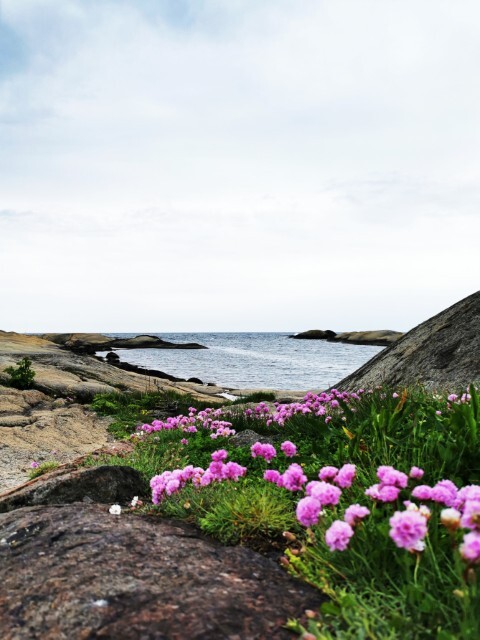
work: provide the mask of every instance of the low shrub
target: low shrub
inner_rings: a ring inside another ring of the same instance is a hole
[[[31,368],[32,362],[28,357],[24,357],[21,361],[17,363],[17,367],[7,367],[4,371],[10,376],[9,385],[20,390],[27,390],[33,387],[33,382],[36,374],[32,367]]]

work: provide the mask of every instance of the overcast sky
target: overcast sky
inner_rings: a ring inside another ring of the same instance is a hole
[[[171,331],[408,329],[480,288],[480,3],[471,0],[0,0],[0,329],[20,331]]]

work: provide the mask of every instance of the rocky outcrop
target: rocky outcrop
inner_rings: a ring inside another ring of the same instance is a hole
[[[333,341],[360,345],[387,346],[398,341],[404,334],[400,332],[388,330],[376,330],[372,331],[367,331],[345,332],[338,333],[333,339]]]
[[[52,640],[57,638],[143,640],[247,640],[287,639],[293,636],[283,628],[288,618],[301,616],[304,610],[318,607],[322,598],[318,591],[289,577],[274,561],[243,547],[224,547],[205,538],[193,527],[183,523],[124,513],[118,516],[109,514],[107,506],[76,503],[71,505],[28,507],[0,515],[0,623],[3,640]]]
[[[176,378],[167,374],[160,376],[150,376],[147,370],[138,369],[134,372],[115,366],[91,356],[74,353],[44,338],[0,331],[0,384],[8,382],[9,376],[3,372],[7,367],[14,366],[21,358],[28,356],[33,362],[32,366],[36,374],[34,382],[35,388],[47,394],[65,397],[70,396],[87,403],[98,393],[121,391],[137,391],[141,392],[173,389],[189,393],[200,399],[213,398],[224,389],[216,387],[206,387],[202,385],[180,381],[181,387],[177,386]]]
[[[68,349],[76,353],[93,355],[98,351],[110,350],[115,348],[130,349],[143,349],[147,348],[162,349],[206,349],[206,347],[197,343],[174,343],[166,341],[156,336],[146,335],[140,335],[130,338],[112,338],[101,334],[79,333],[51,334],[43,334],[41,338],[59,345],[63,348]]]
[[[55,399],[37,390],[20,391],[0,386],[0,491],[19,484],[27,480],[31,462],[55,461],[61,464],[105,445],[112,440],[107,430],[112,419],[100,417],[74,401],[59,398]]]
[[[133,496],[146,495],[148,491],[148,486],[140,473],[131,467],[109,465],[86,468],[71,468],[67,466],[39,477],[15,489],[0,495],[0,513],[14,510],[26,506],[41,505],[66,504],[75,502],[102,503],[106,504],[130,502]]]
[[[404,333],[388,330],[361,331],[336,333],[330,330],[310,330],[293,335],[288,337],[296,339],[321,340],[325,340],[331,342],[337,342],[355,344],[360,345],[387,346],[395,342],[401,338]]]
[[[289,336],[291,338],[298,339],[319,340],[323,340],[334,339],[337,334],[333,331],[329,330],[319,330],[315,329],[299,333]]]
[[[397,388],[420,383],[429,389],[444,390],[461,390],[471,383],[480,381],[480,290],[419,325],[406,334],[397,342],[380,353],[359,369],[339,382],[335,386],[342,390],[355,390],[359,388],[371,388],[382,384]]]

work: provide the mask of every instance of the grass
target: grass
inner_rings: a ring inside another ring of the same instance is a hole
[[[49,472],[59,467],[59,463],[55,461],[47,461],[42,463],[37,467],[32,469],[29,473],[29,479],[31,480]]]
[[[377,389],[353,402],[340,399],[340,406],[329,411],[331,422],[310,413],[296,413],[281,425],[245,415],[243,408],[231,403],[224,405],[222,419],[230,421],[237,432],[248,429],[271,437],[277,448],[277,456],[269,466],[283,472],[292,461],[299,462],[310,481],[315,479],[321,466],[354,463],[358,469],[357,481],[345,492],[338,508],[329,508],[318,525],[307,531],[295,519],[295,506],[301,496],[263,481],[266,464],[262,459],[252,459],[249,447],[236,447],[230,438],[211,439],[209,430],[199,428],[198,433],[188,434],[179,429],[163,430],[139,438],[131,455],[122,459],[111,458],[99,461],[132,465],[148,479],[165,470],[181,469],[190,464],[207,468],[212,452],[223,447],[234,461],[248,468],[247,476],[236,483],[215,483],[201,489],[190,484],[149,511],[162,515],[187,519],[226,544],[244,544],[262,551],[287,548],[284,562],[290,572],[321,590],[329,598],[320,611],[312,615],[306,628],[292,620],[289,628],[309,638],[427,639],[448,640],[455,638],[470,640],[480,637],[480,595],[477,589],[478,565],[467,568],[458,553],[459,532],[455,540],[438,521],[440,508],[432,506],[426,550],[419,555],[396,547],[389,537],[389,519],[395,510],[404,510],[402,500],[410,496],[404,491],[396,504],[374,506],[364,494],[364,489],[377,481],[376,470],[379,465],[391,465],[407,473],[412,465],[425,469],[424,483],[431,485],[446,477],[461,486],[480,482],[480,459],[478,455],[479,401],[473,385],[469,402],[448,402],[446,396],[429,393],[420,387],[398,391]],[[193,399],[162,394],[115,394],[96,397],[92,407],[115,418],[114,432],[125,437],[132,433],[137,424],[150,421],[154,415],[188,414],[188,407],[197,405]],[[372,514],[356,531],[346,552],[331,552],[324,542],[324,532],[335,519],[343,518],[343,509],[354,502],[370,506]],[[298,455],[292,460],[281,454],[277,443],[289,439],[297,445]],[[268,401],[263,393],[255,401]],[[281,533],[289,530],[287,540]]]

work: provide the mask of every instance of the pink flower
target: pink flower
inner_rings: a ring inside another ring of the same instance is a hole
[[[306,475],[305,475],[301,466],[293,462],[287,469],[284,473],[281,478],[282,486],[286,489],[290,491],[297,491],[301,490],[307,479]]]
[[[319,476],[320,480],[324,481],[331,480],[335,478],[338,472],[337,468],[333,466],[326,466],[322,468],[321,467],[319,474]]]
[[[389,535],[394,541],[397,547],[410,550],[414,550],[427,534],[427,522],[424,516],[417,511],[408,510],[401,512],[397,511],[389,520],[391,528]]]
[[[431,499],[432,489],[430,486],[426,485],[419,485],[412,490],[412,497],[416,498],[420,500],[429,500]]]
[[[463,514],[460,522],[462,527],[474,530],[480,530],[480,500],[467,500],[464,505]]]
[[[281,444],[281,449],[284,454],[288,457],[292,457],[296,455],[297,451],[297,447],[293,443],[289,441],[286,441]]]
[[[189,443],[188,439],[184,438],[182,438],[180,442],[181,442],[182,445],[188,445],[188,441]]]
[[[346,509],[344,517],[345,521],[351,526],[354,526],[365,517],[370,514],[370,510],[366,507],[362,506],[358,504],[352,504]]]
[[[392,399],[393,398],[395,399],[399,397],[399,394],[396,392],[395,391],[392,395]]]
[[[450,402],[454,402],[458,399],[458,395],[454,394],[450,394],[448,397],[448,401]]]
[[[35,461],[32,461],[30,465],[31,468],[34,469],[39,467],[39,463]]]
[[[347,522],[336,520],[333,523],[325,533],[325,540],[331,552],[336,550],[340,551],[344,551],[348,546],[350,539],[354,534],[352,527]]]
[[[377,475],[383,485],[390,485],[395,486],[401,488],[405,488],[408,482],[408,478],[406,474],[395,469],[391,466],[380,466],[377,471]]]
[[[334,480],[337,485],[342,488],[350,488],[355,477],[356,473],[356,466],[352,464],[344,464],[340,469]]]
[[[297,506],[296,512],[297,520],[304,526],[309,527],[317,524],[322,511],[321,503],[313,497],[305,497],[300,500]]]
[[[251,453],[252,457],[260,457],[264,458],[269,463],[276,455],[276,451],[272,444],[264,444],[257,442],[251,446]]]
[[[445,504],[447,507],[451,507],[455,504],[457,497],[458,490],[454,483],[449,480],[442,480],[433,487],[431,491],[431,497],[430,499],[436,502]]]
[[[267,469],[264,473],[263,477],[265,481],[271,482],[275,484],[277,484],[277,483],[281,476],[280,472],[276,470],[272,469]]]
[[[322,506],[333,505],[338,504],[342,492],[339,488],[324,481],[311,481],[306,487],[306,492],[308,496],[312,496],[320,502]]]
[[[414,466],[410,469],[409,476],[410,478],[415,479],[420,479],[422,478],[424,474],[424,470],[418,467]]]
[[[397,487],[390,485],[375,484],[373,485],[365,491],[365,495],[375,500],[382,502],[391,502],[396,501],[398,497],[401,490]]]
[[[480,560],[480,532],[474,531],[470,533],[465,535],[463,542],[460,547],[459,550],[462,558],[470,563],[478,563]]]
[[[225,460],[228,456],[228,452],[225,450],[221,449],[212,453],[211,456],[212,461],[217,462],[221,462]]]

